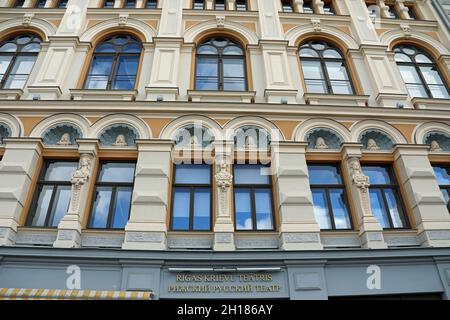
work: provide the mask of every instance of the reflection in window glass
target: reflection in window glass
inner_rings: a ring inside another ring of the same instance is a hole
[[[77,170],[78,162],[50,161],[46,161],[37,184],[37,189],[30,212],[28,216],[27,225],[35,227],[57,227],[60,221],[68,211],[71,192],[71,182],[72,174]]]
[[[441,190],[448,209],[450,214],[450,167],[446,166],[439,166],[435,165],[433,167],[437,181]]]
[[[175,165],[175,174],[173,190],[171,229],[175,231],[207,231],[211,230],[211,166],[202,164],[198,165]]]
[[[370,187],[369,189],[371,206],[373,214],[379,221],[383,228],[392,229],[400,229],[408,228],[408,223],[401,200],[398,186],[391,167],[379,166],[363,166],[363,173],[369,177]]]
[[[246,165],[236,164],[234,167],[234,192],[235,214],[235,224],[236,230],[274,230],[274,225],[273,216],[272,189],[269,175],[266,167],[261,165]]]
[[[128,221],[131,205],[131,201],[135,170],[135,163],[115,162],[102,162],[97,179],[90,222],[90,228],[107,229],[123,229]]]
[[[341,179],[339,167],[336,165],[317,165],[308,165],[308,170],[310,185],[312,192],[315,216],[320,228],[323,230],[352,229],[349,213],[347,200],[345,191],[345,187]]]

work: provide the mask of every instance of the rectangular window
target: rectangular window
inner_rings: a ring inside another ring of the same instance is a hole
[[[23,8],[25,1],[26,0],[17,0],[16,2],[15,0],[14,7],[17,8]]]
[[[333,6],[333,2],[331,0],[329,1],[325,1],[324,4],[324,8],[323,6],[324,12],[324,14],[330,15],[334,15],[335,13],[334,7]]]
[[[131,201],[135,171],[135,163],[119,162],[102,162],[97,179],[90,219],[89,227],[96,229],[123,229],[128,221],[131,207]]]
[[[245,0],[237,0],[236,3],[236,10],[239,11],[246,11],[247,9],[247,1]]]
[[[307,0],[305,0],[303,4],[303,13],[309,14],[313,14],[314,12],[312,5],[312,2]]]
[[[71,182],[72,174],[77,170],[78,162],[68,161],[46,161],[37,184],[37,189],[34,196],[33,202],[26,225],[36,227],[57,227],[60,221],[68,211],[71,193]]]
[[[369,176],[370,188],[369,187],[371,207],[374,216],[378,219],[383,228],[388,229],[404,229],[409,227],[409,225],[405,213],[403,204],[401,200],[399,189],[392,168],[387,166],[363,166],[362,168],[365,175]]]
[[[450,166],[433,166],[433,167],[437,181],[442,192],[448,208],[450,214]]]
[[[352,228],[348,206],[347,196],[345,191],[345,187],[342,181],[339,168],[337,165],[308,165],[309,179],[313,197],[314,210],[316,219],[319,225],[322,230],[344,230]]]
[[[204,9],[204,0],[194,0],[193,3],[193,9],[197,10],[201,10]]]
[[[152,9],[156,9],[157,7],[157,0],[148,0],[146,3],[146,4],[145,8]]]
[[[38,8],[45,8],[46,2],[48,0],[37,0],[35,3],[35,7]]]
[[[409,10],[408,12],[409,14],[410,19],[413,20],[417,20],[416,10],[414,6],[407,6]]]
[[[211,166],[206,164],[196,165],[188,165],[183,164],[175,166],[172,202],[172,209],[171,230],[176,231],[211,231],[211,208],[212,204],[211,181]]]
[[[282,0],[281,3],[282,7],[282,11],[285,12],[294,12],[294,10],[292,4],[290,0]]]
[[[126,0],[125,3],[125,8],[136,8],[136,0]]]
[[[62,0],[58,1],[58,2],[56,6],[56,8],[62,8],[60,9],[67,8],[68,0]]]
[[[115,0],[105,0],[103,6],[105,8],[114,8],[114,6]]]
[[[215,0],[215,10],[217,10],[221,11],[226,9],[225,2],[225,0]]]
[[[268,171],[266,166],[245,164],[236,164],[234,167],[234,195],[235,217],[235,228],[239,231],[269,231],[274,230],[273,203],[272,187],[271,182],[271,176],[267,174]]]

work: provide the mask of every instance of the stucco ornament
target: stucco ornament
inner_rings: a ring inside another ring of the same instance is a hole
[[[250,135],[248,136],[247,136],[245,145],[246,145],[247,148],[252,149],[257,148],[257,143],[254,137]]]
[[[72,186],[72,190],[70,210],[72,212],[77,212],[79,208],[80,203],[80,197],[81,189],[89,180],[91,168],[91,160],[89,155],[82,155],[80,160],[79,167],[74,173],[71,180]]]
[[[318,149],[328,149],[329,147],[326,143],[324,138],[322,137],[318,137],[316,140],[316,144],[315,148]]]
[[[439,143],[435,140],[434,140],[432,141],[431,142],[430,147],[430,151],[435,152],[443,151],[442,150],[442,148],[441,148]]]
[[[192,135],[190,139],[190,143],[191,147],[196,147],[201,146],[201,145],[197,136],[195,134],[193,135]]]
[[[366,193],[370,185],[369,181],[369,177],[364,175],[361,168],[360,163],[358,158],[351,158],[350,161],[350,167],[351,173],[352,183],[364,193]]]
[[[56,143],[59,145],[66,146],[71,145],[71,138],[69,133],[64,133],[61,137],[61,139]]]
[[[216,24],[218,28],[224,28],[225,26],[225,16],[216,16]]]
[[[128,146],[127,142],[126,141],[125,136],[123,134],[119,134],[116,139],[115,143],[113,143],[113,146]]]
[[[367,149],[370,150],[380,150],[380,148],[377,143],[374,139],[370,138],[371,139],[368,139],[367,145]]]
[[[228,171],[228,167],[226,163],[221,163],[220,166],[220,170],[215,176],[217,186],[221,189],[222,192],[226,192],[228,188],[232,185],[233,177]]]

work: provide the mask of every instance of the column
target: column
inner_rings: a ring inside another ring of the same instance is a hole
[[[341,152],[343,160],[343,171],[342,173],[350,183],[350,198],[355,210],[359,232],[359,237],[362,248],[375,249],[383,249],[388,247],[384,240],[383,229],[381,225],[372,212],[371,208],[369,192],[370,183],[369,178],[363,174],[360,163],[362,144],[354,144],[346,143],[342,145]]]
[[[76,248],[81,246],[81,235],[82,225],[85,215],[89,213],[85,211],[86,205],[89,196],[90,184],[95,182],[93,175],[95,165],[99,146],[98,140],[94,139],[78,139],[77,141],[80,157],[78,169],[73,173],[71,183],[72,183],[71,198],[68,211],[58,225],[58,229],[57,238],[52,246],[62,248]]]
[[[428,158],[428,146],[414,145],[397,145],[394,151],[395,164],[398,170],[398,175],[399,183],[404,189],[406,196],[405,201],[412,210],[415,219],[419,242],[424,246],[437,247],[450,247],[450,216],[446,207],[444,199],[434,174],[433,169]]]
[[[137,140],[138,152],[138,159],[136,167],[135,179],[131,207],[130,218],[125,228],[125,239],[122,249],[139,250],[165,250],[167,246],[168,215],[169,197],[170,175],[172,163],[171,153],[173,146],[173,141],[169,140]]]
[[[294,0],[293,2],[294,8],[294,12],[302,13],[304,12],[303,8],[304,0]]]
[[[404,4],[405,0],[396,0],[395,8],[397,9],[397,12],[399,12],[399,18],[407,20],[411,18],[409,14],[409,8]]]
[[[9,246],[15,243],[17,231],[21,215],[24,214],[24,205],[30,189],[32,180],[35,174],[39,174],[36,169],[43,150],[41,139],[33,138],[6,138],[2,140],[5,145],[5,151],[0,166],[0,246]]]
[[[281,224],[279,228],[280,233],[279,240],[281,249],[286,250],[319,250],[323,249],[320,238],[320,229],[315,218],[307,165],[305,155],[308,143],[292,142],[280,142],[278,147],[272,142],[272,166],[274,170],[275,184],[276,192],[278,196],[278,209]]]
[[[314,12],[314,13],[319,14],[324,14],[324,2],[321,0],[312,0],[312,5]]]
[[[231,174],[231,168],[233,153],[234,141],[214,141],[215,161],[214,165],[215,169],[215,190],[214,195],[215,199],[214,240],[213,249],[219,251],[230,251],[235,250],[234,235],[235,228],[233,220],[232,209],[232,189],[233,177]]]
[[[366,44],[378,44],[379,42],[378,36],[371,18],[370,18],[368,10],[364,0],[344,0],[351,17],[351,24],[352,30],[359,41],[357,43]]]

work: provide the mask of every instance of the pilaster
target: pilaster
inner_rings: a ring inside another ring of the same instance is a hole
[[[353,203],[358,225],[360,243],[363,248],[374,249],[383,249],[388,247],[384,239],[382,226],[373,214],[371,208],[369,191],[370,183],[369,178],[363,174],[360,162],[362,148],[362,144],[356,144],[344,143],[341,148],[341,153],[343,161],[343,174],[350,183],[350,190],[351,202]]]
[[[86,214],[84,205],[87,201],[89,195],[90,183],[95,183],[94,179],[93,174],[99,146],[98,140],[94,139],[78,139],[77,141],[80,157],[78,169],[73,173],[71,183],[72,183],[71,198],[68,210],[58,225],[58,229],[57,238],[53,245],[54,247],[63,248],[75,248],[81,246],[81,235],[82,223]]]
[[[280,217],[280,225],[279,229],[280,233],[279,240],[280,249],[287,250],[319,250],[323,249],[320,238],[320,229],[315,217],[307,165],[305,155],[308,144],[297,142],[279,142],[279,146],[275,146],[272,142],[272,164],[274,172],[276,190],[278,198],[278,210]]]
[[[170,175],[172,163],[171,153],[173,146],[173,141],[169,140],[136,140],[139,152],[136,168],[134,187],[131,207],[130,218],[125,228],[125,240],[122,246],[123,249],[136,250],[163,250],[167,249],[168,214]]]
[[[424,246],[437,247],[450,247],[450,217],[441,191],[435,177],[433,169],[428,158],[428,146],[416,145],[397,145],[394,151],[394,156],[399,178],[399,184],[404,188],[406,196],[406,200],[413,213],[415,219],[419,242]]]
[[[17,229],[31,185],[32,180],[37,171],[37,164],[42,154],[43,148],[41,139],[31,138],[6,138],[2,140],[5,145],[5,151],[0,166],[0,246],[7,246],[15,244]]]
[[[214,240],[213,249],[219,251],[230,251],[235,250],[234,235],[235,229],[232,212],[232,189],[233,177],[231,174],[231,166],[233,157],[234,141],[214,141],[215,163],[214,165],[215,169],[215,194],[215,213],[214,236]]]

